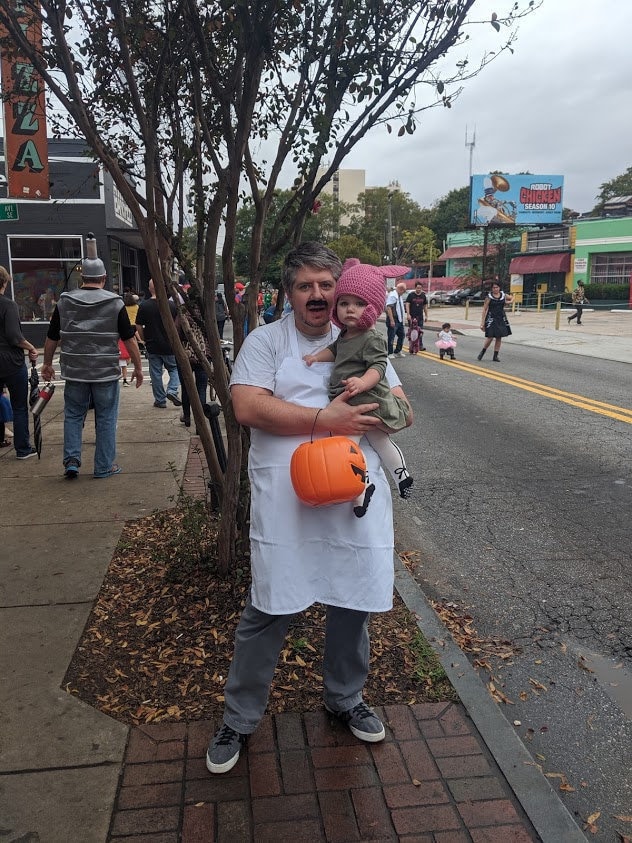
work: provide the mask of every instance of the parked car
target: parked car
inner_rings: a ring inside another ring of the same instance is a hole
[[[464,288],[458,289],[451,292],[447,300],[447,303],[455,305],[461,305],[465,303],[465,301],[472,292],[472,290],[469,286]]]
[[[436,290],[426,294],[428,303],[428,305],[436,305],[444,303],[444,298],[447,293],[443,290]]]
[[[467,298],[467,303],[476,305],[478,304],[482,305],[487,294],[487,290],[479,289],[470,294]]]

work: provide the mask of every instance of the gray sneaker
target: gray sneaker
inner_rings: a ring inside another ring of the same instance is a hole
[[[219,774],[227,772],[234,767],[238,760],[243,742],[244,743],[246,736],[237,732],[227,725],[225,723],[216,734],[209,745],[206,756],[206,766],[210,773]]]
[[[353,708],[347,711],[335,711],[331,709],[325,704],[325,708],[342,722],[347,725],[354,736],[361,740],[368,742],[377,742],[382,741],[385,737],[385,729],[379,717],[362,701]]]

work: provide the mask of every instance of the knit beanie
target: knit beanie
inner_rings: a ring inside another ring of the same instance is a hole
[[[354,295],[368,303],[357,326],[362,330],[367,330],[373,326],[385,308],[386,290],[385,279],[390,278],[397,278],[406,274],[410,268],[403,266],[384,266],[378,267],[360,263],[359,259],[351,258],[346,261],[341,274],[336,284],[334,302],[331,318],[332,322],[339,327],[343,327],[338,319],[336,311],[339,298],[344,295]]]

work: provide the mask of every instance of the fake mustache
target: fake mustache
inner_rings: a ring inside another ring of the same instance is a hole
[[[325,301],[321,300],[313,301],[315,300],[309,300],[306,305],[307,309],[312,310],[322,310],[329,309],[329,305]]]

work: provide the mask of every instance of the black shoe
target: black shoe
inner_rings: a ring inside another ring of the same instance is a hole
[[[80,464],[76,458],[69,458],[65,464],[65,470],[64,475],[66,479],[72,480],[77,478],[78,476]]]
[[[26,460],[32,457],[37,456],[38,456],[37,451],[36,449],[32,448],[29,452],[25,454],[17,455],[17,459],[20,460]]]
[[[493,355],[493,362],[500,362],[499,357],[497,352],[496,351]]]
[[[481,361],[485,353],[486,349],[483,349],[477,356],[477,360]]]
[[[160,408],[162,409],[166,408],[166,403],[162,403],[155,401],[153,406],[156,408]]]
[[[568,318],[567,316],[567,322],[570,326],[571,319],[570,315]]]
[[[400,496],[405,499],[410,498],[411,494],[411,488],[414,482],[412,477],[408,476],[400,481],[398,485]]]
[[[354,506],[354,512],[355,516],[359,518],[363,517],[366,513],[368,508],[369,503],[375,490],[375,485],[371,483],[366,488],[362,505]]]
[[[440,352],[440,359],[443,360],[445,355],[445,353],[442,349]]]
[[[182,406],[182,402],[176,394],[167,393],[166,398],[172,403],[177,407],[178,407]]]

